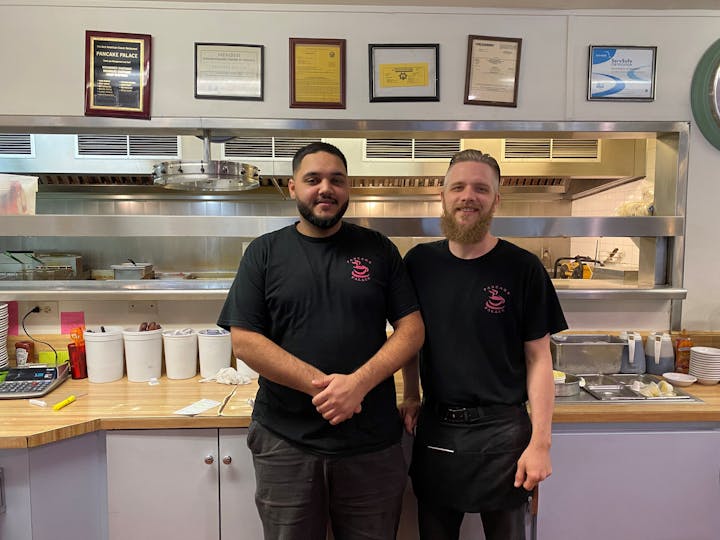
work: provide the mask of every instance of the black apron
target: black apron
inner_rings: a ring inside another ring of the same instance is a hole
[[[410,472],[416,497],[426,502],[459,511],[473,513],[485,511],[512,509],[526,503],[531,492],[513,485],[519,458],[529,443],[531,435],[531,424],[525,405],[503,407],[499,410],[495,405],[491,413],[466,423],[452,423],[441,420],[433,407],[425,404],[421,411],[417,427]]]

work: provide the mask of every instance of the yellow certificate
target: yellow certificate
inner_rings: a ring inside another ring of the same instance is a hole
[[[295,102],[328,103],[338,103],[342,101],[342,65],[341,48],[337,45],[307,44],[296,44],[294,55],[294,98]]]
[[[428,85],[429,75],[429,68],[428,64],[424,62],[419,63],[385,64],[379,64],[380,84],[380,88],[401,87],[422,87]]]

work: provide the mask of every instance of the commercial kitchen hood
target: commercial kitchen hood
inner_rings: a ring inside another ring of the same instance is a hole
[[[278,188],[286,187],[292,170],[289,158],[230,158],[233,160],[213,162],[210,158],[207,137],[178,136],[178,161],[172,161],[144,156],[126,156],[109,159],[104,156],[78,156],[76,136],[68,134],[34,135],[35,154],[32,159],[0,159],[0,168],[6,172],[37,175],[42,190],[53,190],[52,185],[74,185],[78,191],[92,190],[95,185],[118,186],[137,185],[146,190],[152,188],[154,176],[170,180],[194,191],[238,191],[234,179],[243,173],[252,178],[249,184],[237,184],[244,189],[258,185],[260,189],[237,195],[245,197],[272,191],[277,196]],[[572,200],[642,178],[645,171],[638,163],[644,163],[644,139],[618,140],[603,140],[602,159],[590,160],[583,163],[560,160],[553,162],[540,162],[529,159],[515,161],[501,160],[502,177],[501,194],[505,199],[557,199]],[[412,197],[435,195],[442,184],[447,159],[368,159],[364,150],[365,138],[322,138],[339,146],[348,157],[351,189],[373,196]],[[462,148],[480,148],[496,156],[502,156],[502,139],[462,139]],[[226,176],[222,171],[231,169],[222,165],[233,165],[237,173]],[[206,181],[213,174],[219,181]],[[217,175],[211,168],[218,163]],[[222,150],[215,142],[215,152]]]

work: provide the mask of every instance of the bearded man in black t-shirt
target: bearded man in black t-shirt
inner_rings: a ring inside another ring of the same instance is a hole
[[[417,426],[410,472],[418,502],[418,518],[421,540],[457,540],[465,512],[481,513],[486,540],[524,540],[524,515],[529,493],[540,482],[551,474],[550,445],[554,390],[549,335],[567,327],[555,290],[538,257],[488,232],[499,198],[500,169],[495,159],[474,149],[457,153],[451,161],[441,195],[443,210],[441,224],[446,240],[417,245],[406,256],[405,261],[419,298],[427,336],[419,357],[419,371],[424,397],[420,408],[417,362],[403,368],[406,400],[401,407],[408,432]],[[531,417],[525,405],[529,400]]]
[[[341,221],[350,200],[346,158],[338,148],[325,143],[312,143],[295,153],[289,191],[297,203],[300,219],[298,223],[257,238],[247,248],[217,324],[231,330],[234,354],[261,375],[247,439],[253,458],[257,485],[256,500],[266,539],[303,540],[325,540],[329,522],[336,540],[374,539],[394,540],[408,473],[400,443],[402,424],[397,408],[393,374],[416,355],[423,341],[424,329],[416,296],[396,247],[380,233]],[[394,333],[387,339],[386,321],[393,325]]]

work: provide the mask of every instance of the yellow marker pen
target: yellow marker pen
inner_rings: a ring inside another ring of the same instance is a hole
[[[67,398],[53,405],[53,410],[57,411],[63,408],[73,402],[79,397],[86,395],[87,394],[80,394],[78,395],[71,395]]]

